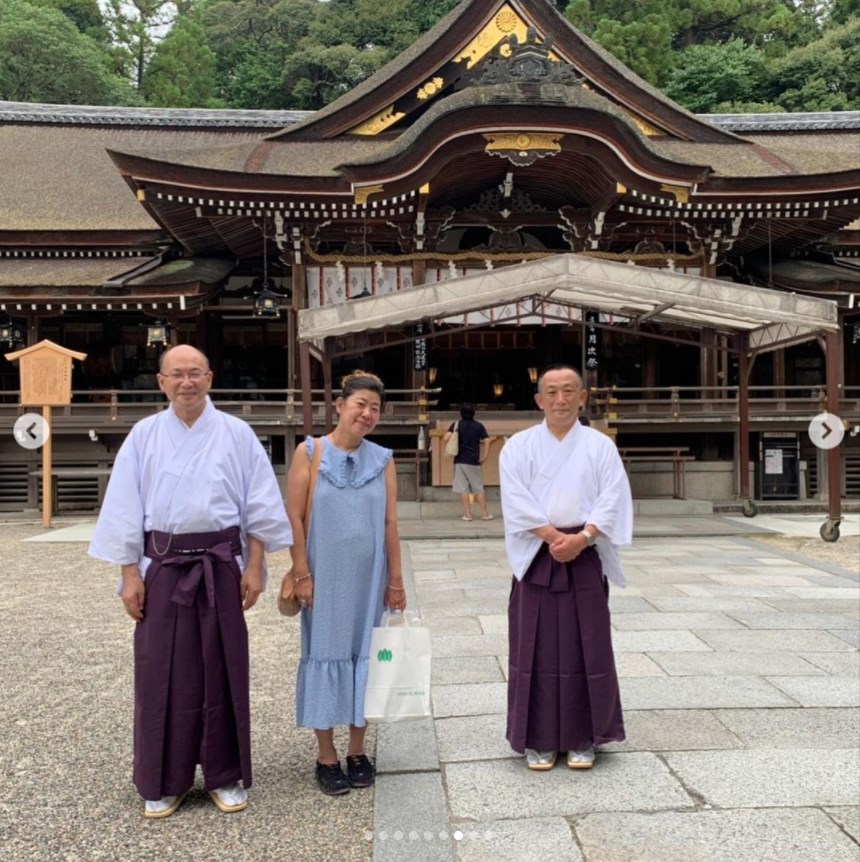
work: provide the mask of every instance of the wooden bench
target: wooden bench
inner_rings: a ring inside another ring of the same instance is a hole
[[[685,499],[685,466],[687,462],[695,460],[695,456],[689,454],[689,447],[620,447],[618,451],[629,474],[630,463],[668,463],[672,464],[673,484],[673,491],[672,495],[674,499]]]

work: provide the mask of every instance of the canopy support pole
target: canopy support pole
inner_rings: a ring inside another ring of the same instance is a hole
[[[836,445],[826,451],[828,492],[828,519],[820,529],[820,535],[825,541],[834,542],[839,539],[839,526],[841,522],[841,476],[840,465],[841,459],[840,446]],[[840,341],[838,332],[827,332],[825,338],[826,398],[827,412],[835,416],[839,416],[840,362]]]

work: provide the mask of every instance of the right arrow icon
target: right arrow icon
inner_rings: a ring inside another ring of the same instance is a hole
[[[810,422],[808,428],[809,437],[815,446],[822,449],[829,449],[834,448],[840,444],[844,436],[844,427],[841,419],[837,415],[824,412],[814,417]]]

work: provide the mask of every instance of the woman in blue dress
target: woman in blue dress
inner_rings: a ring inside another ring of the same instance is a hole
[[[314,729],[318,744],[316,776],[323,793],[337,795],[374,784],[375,770],[364,750],[366,727],[364,703],[372,628],[379,623],[384,607],[400,611],[406,606],[396,514],[396,473],[391,451],[364,439],[377,426],[386,399],[382,381],[374,375],[358,371],[342,379],[342,392],[335,402],[339,422],[332,433],[320,439],[307,438],[296,450],[288,475],[287,507],[294,534],[292,553],[296,597],[301,605],[301,654],[296,687],[297,725]],[[306,537],[303,521],[315,446],[322,446],[316,481],[313,487],[310,526]],[[334,726],[349,724],[349,741],[344,774],[333,740]]]

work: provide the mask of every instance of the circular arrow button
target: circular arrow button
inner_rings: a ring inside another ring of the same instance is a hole
[[[34,450],[40,448],[47,440],[50,435],[50,428],[42,415],[35,413],[25,413],[16,420],[13,427],[13,434],[17,443],[24,448]]]
[[[843,440],[845,431],[842,420],[835,414],[824,412],[814,417],[810,422],[808,428],[809,437],[815,446],[822,449],[829,449],[837,447]]]

